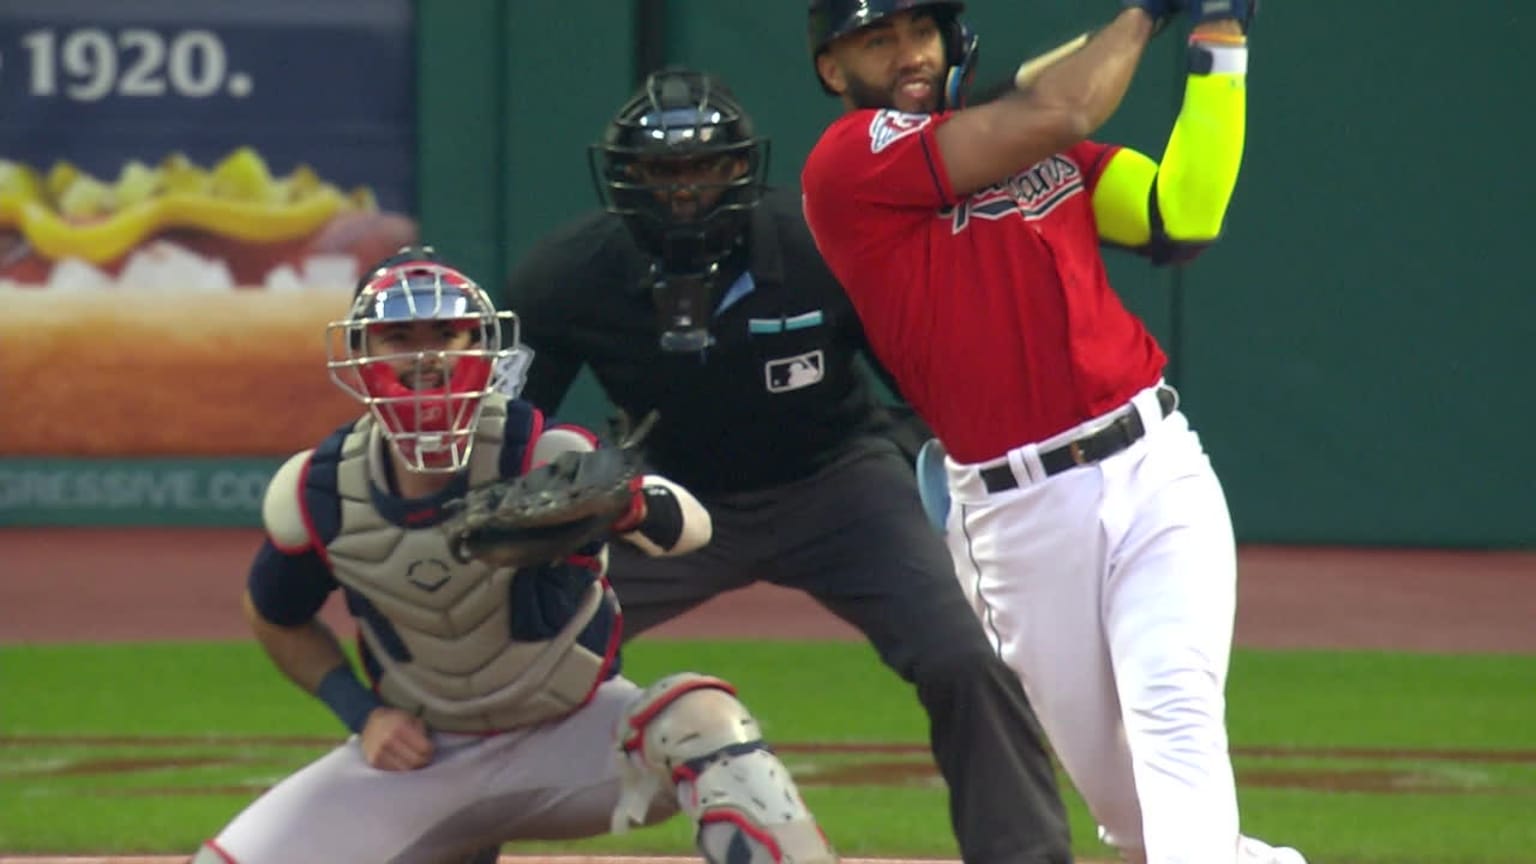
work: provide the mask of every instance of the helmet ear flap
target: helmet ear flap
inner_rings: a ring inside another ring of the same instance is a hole
[[[944,86],[944,102],[940,109],[957,110],[964,107],[975,73],[979,56],[979,36],[957,13],[945,25],[946,58],[948,69]]]

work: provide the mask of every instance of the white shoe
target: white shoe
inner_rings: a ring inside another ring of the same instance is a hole
[[[1291,847],[1273,847],[1258,839],[1242,836],[1239,841],[1238,864],[1308,864],[1301,853]]]
[[[1240,836],[1238,847],[1237,864],[1309,864],[1299,851],[1289,847],[1273,847],[1262,841],[1252,837]],[[1146,859],[1144,851],[1134,847],[1127,848],[1118,843],[1115,837],[1100,826],[1098,832],[1100,841],[1118,848],[1124,864],[1142,864]]]

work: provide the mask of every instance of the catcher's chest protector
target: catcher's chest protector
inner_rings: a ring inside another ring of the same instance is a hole
[[[446,535],[436,527],[406,528],[386,520],[372,502],[374,478],[380,476],[381,438],[371,418],[360,421],[342,443],[336,475],[341,528],[326,550],[336,580],[370,604],[384,622],[364,613],[357,618],[361,634],[383,671],[377,691],[387,704],[418,712],[433,729],[456,732],[482,732],[517,728],[561,716],[580,706],[606,673],[606,659],[577,643],[577,637],[608,599],[599,581],[588,587],[570,620],[551,638],[541,641],[515,641],[510,637],[511,568],[493,569],[479,562],[459,563],[449,551]],[[507,421],[506,402],[488,400],[476,432],[468,474],[471,488],[497,480]]]

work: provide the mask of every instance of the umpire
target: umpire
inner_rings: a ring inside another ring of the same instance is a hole
[[[860,354],[875,368],[857,318],[817,251],[802,218],[798,190],[764,189],[768,145],[726,87],[712,75],[672,68],[655,74],[623,105],[590,155],[604,206],[541,240],[510,278],[508,306],[520,315],[522,339],[536,351],[523,396],[539,406],[559,406],[583,364],[590,366],[609,399],[634,419],[659,411],[659,420],[644,444],[648,462],[698,495],[713,516],[714,540],[702,550],[676,559],[648,559],[615,545],[608,570],[624,608],[625,637],[633,637],[719,594],[762,580],[805,592],[866,635],[886,664],[913,685],[931,721],[931,750],[951,792],[950,816],[965,862],[1070,862],[1068,827],[1039,726],[1014,674],[994,656],[956,581],[945,546],[923,516],[909,459],[917,435],[877,401]]]

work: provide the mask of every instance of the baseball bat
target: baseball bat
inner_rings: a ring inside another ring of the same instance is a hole
[[[1025,61],[1017,68],[1014,78],[1015,86],[1020,89],[1027,87],[1044,69],[1084,46],[1089,38],[1089,33],[1085,32],[1052,49]]]

